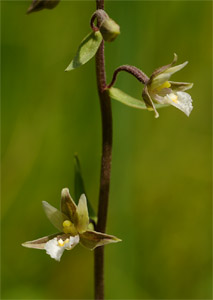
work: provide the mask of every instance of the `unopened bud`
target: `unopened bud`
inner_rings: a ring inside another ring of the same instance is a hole
[[[115,21],[110,18],[107,18],[101,23],[100,28],[99,28],[104,40],[108,42],[115,40],[115,39],[120,33],[120,27]]]
[[[59,0],[33,0],[33,1],[31,5],[27,11],[27,14],[34,12],[39,11],[46,8],[47,9],[52,9],[61,1]]]

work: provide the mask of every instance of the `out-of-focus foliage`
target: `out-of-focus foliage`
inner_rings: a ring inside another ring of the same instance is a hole
[[[121,34],[114,43],[106,44],[107,79],[109,83],[114,69],[122,64],[131,64],[141,69],[149,76],[154,69],[170,62],[175,51],[179,55],[179,63],[189,60],[189,66],[174,76],[174,80],[194,82],[194,87],[190,92],[194,101],[194,109],[189,118],[175,108],[169,107],[160,111],[160,118],[156,120],[151,112],[132,109],[113,100],[114,144],[108,226],[107,231],[121,238],[124,242],[106,247],[106,298],[114,299],[211,299],[211,89],[211,13],[212,3],[203,1],[107,1],[106,6],[107,13],[121,26]],[[40,237],[55,230],[42,212],[41,201],[45,200],[58,207],[60,200],[60,192],[63,187],[69,187],[72,195],[74,191],[73,154],[78,150],[87,192],[93,206],[97,209],[101,145],[101,125],[99,103],[96,88],[94,60],[69,74],[63,71],[73,57],[80,42],[89,30],[89,18],[95,10],[94,1],[62,1],[53,11],[45,10],[29,15],[24,14],[30,3],[26,1],[2,1],[2,181],[2,299],[88,299],[93,297],[93,253],[80,247],[66,252],[60,263],[53,261],[44,252],[21,247],[22,242]],[[136,98],[141,96],[142,86],[128,74],[121,73],[115,86]]]
[[[85,195],[87,199],[87,203],[89,216],[91,220],[97,221],[97,218],[93,208],[88,198],[86,191],[82,173],[81,168],[80,162],[77,154],[75,154],[74,159],[74,191],[75,201],[80,198],[82,194],[86,194]]]

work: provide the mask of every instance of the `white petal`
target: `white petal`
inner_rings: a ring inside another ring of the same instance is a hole
[[[193,108],[192,103],[192,99],[190,95],[188,93],[184,92],[177,92],[175,93],[171,93],[167,95],[163,98],[164,103],[167,103],[172,105],[176,107],[182,111],[188,116],[189,116]]]
[[[69,239],[69,241],[66,245],[65,243],[65,248],[66,250],[70,250],[74,248],[79,242],[80,240],[79,235],[77,235],[73,237],[71,236]]]
[[[58,242],[57,238],[55,238],[51,240],[46,243],[45,246],[46,253],[52,257],[50,258],[56,259],[54,260],[60,261],[60,259],[65,249],[64,248],[59,246],[58,243]]]
[[[157,88],[157,87],[162,85],[162,84],[170,79],[171,75],[175,73],[185,67],[188,63],[187,61],[182,64],[169,68],[163,72],[153,78],[153,80],[151,84],[151,89],[153,89]]]
[[[45,249],[47,254],[51,256],[51,258],[56,259],[54,260],[60,261],[60,259],[65,249],[69,250],[75,247],[79,242],[79,237],[78,235],[73,237],[72,236],[68,239],[64,241],[62,239],[58,240],[59,239],[55,238],[51,240],[46,243],[44,249]]]

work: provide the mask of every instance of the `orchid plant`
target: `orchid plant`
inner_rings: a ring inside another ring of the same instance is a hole
[[[123,65],[114,70],[111,83],[107,85],[106,78],[105,66],[104,43],[114,41],[120,33],[120,28],[118,24],[110,18],[104,9],[104,0],[96,0],[96,10],[91,17],[90,22],[91,32],[83,39],[78,48],[75,56],[65,71],[71,71],[85,64],[95,56],[96,62],[97,86],[100,103],[102,122],[102,150],[100,182],[98,212],[95,218],[92,205],[87,199],[85,195],[85,189],[78,159],[76,156],[75,186],[78,181],[78,195],[80,198],[78,204],[74,202],[67,188],[63,189],[61,195],[61,210],[56,209],[47,202],[43,201],[43,207],[46,214],[51,223],[56,227],[59,232],[39,239],[23,243],[24,247],[46,250],[46,253],[59,262],[64,250],[71,250],[79,243],[89,249],[94,251],[94,255],[95,299],[104,299],[104,245],[121,241],[121,240],[112,235],[105,234],[107,220],[112,154],[112,120],[111,99],[118,101],[128,106],[148,111],[154,111],[155,117],[160,117],[157,109],[171,105],[177,108],[189,116],[193,108],[191,96],[186,91],[194,85],[191,83],[169,81],[172,75],[186,66],[187,62],[174,66],[178,59],[175,53],[172,63],[156,69],[149,78],[143,71],[134,66],[128,65]],[[113,86],[120,71],[124,71],[134,76],[138,81],[144,85],[141,99],[138,99]],[[34,0],[27,12],[28,13],[39,11],[45,8],[52,9],[58,4],[60,0]]]

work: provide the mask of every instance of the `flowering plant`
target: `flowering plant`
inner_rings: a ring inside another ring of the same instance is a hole
[[[29,248],[42,249],[46,250],[46,253],[59,262],[64,250],[71,250],[79,243],[91,250],[95,249],[94,254],[95,294],[95,299],[104,299],[104,245],[122,241],[114,236],[106,234],[107,215],[109,198],[112,154],[112,116],[111,99],[114,99],[128,106],[144,110],[150,110],[154,111],[156,119],[159,115],[157,109],[170,105],[174,106],[189,116],[192,110],[192,98],[186,91],[192,87],[192,83],[170,81],[170,76],[184,67],[188,62],[175,66],[178,57],[175,53],[173,62],[157,69],[153,72],[150,78],[141,70],[131,65],[124,65],[119,67],[114,71],[112,80],[110,84],[106,82],[105,59],[105,50],[104,46],[105,42],[112,42],[120,35],[120,26],[113,20],[108,15],[104,9],[104,0],[96,0],[96,9],[90,20],[90,26],[92,31],[82,40],[73,59],[66,69],[66,71],[71,71],[84,65],[95,56],[96,71],[97,79],[97,87],[100,103],[102,123],[102,149],[100,181],[98,211],[96,219],[92,221],[91,205],[87,200],[85,195],[83,182],[80,177],[80,198],[77,206],[72,199],[67,188],[63,189],[61,195],[61,209],[60,211],[44,201],[43,206],[46,214],[51,223],[56,227],[59,232],[36,240],[26,242],[22,245]],[[120,71],[126,71],[135,77],[138,81],[144,85],[142,93],[142,99],[137,99],[112,86],[115,82],[117,75]],[[45,9],[52,9],[58,4],[59,0],[34,0],[28,11],[28,13]],[[79,168],[76,174],[80,175]],[[90,219],[88,211],[90,211]]]

